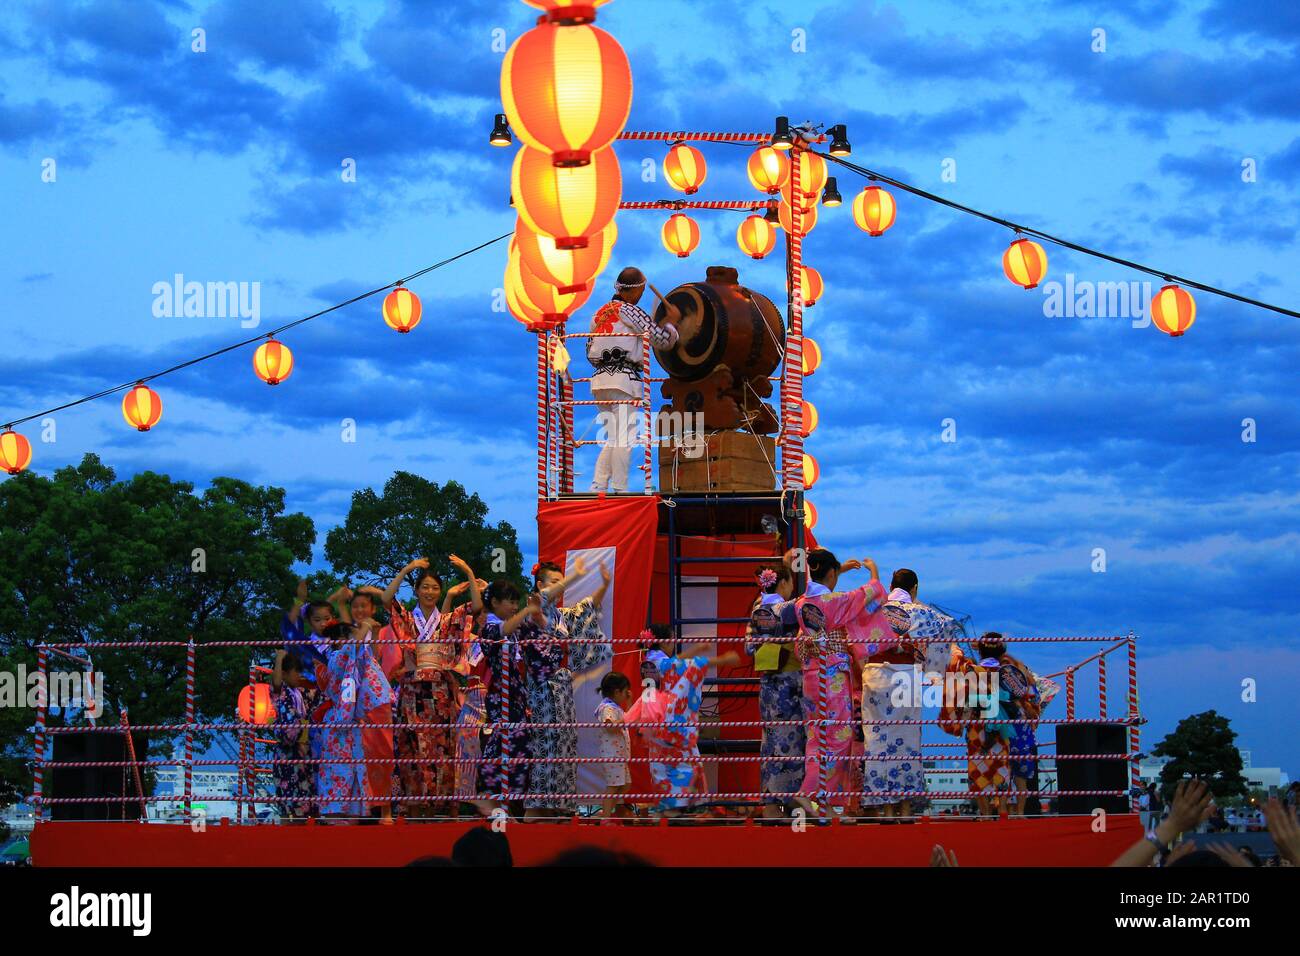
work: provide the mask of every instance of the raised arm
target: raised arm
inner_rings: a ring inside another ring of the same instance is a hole
[[[306,579],[300,579],[297,584],[294,601],[292,603],[290,608],[286,610],[285,615],[291,625],[296,625],[302,608],[309,598],[308,585]]]
[[[1155,829],[1155,839],[1167,849],[1184,832],[1193,829],[1213,812],[1212,792],[1203,780],[1181,780],[1177,787],[1169,815]],[[1144,867],[1149,865],[1159,852],[1158,847],[1149,839],[1143,836],[1110,865],[1114,867]]]
[[[470,592],[472,609],[476,614],[482,610],[482,604],[481,593],[484,583],[477,579],[473,571],[467,563],[457,555],[453,554],[448,558],[459,572],[465,576]]]
[[[587,574],[589,569],[581,557],[575,559],[573,566],[573,572],[558,582],[542,590],[542,594],[545,598],[553,600],[555,595],[561,593],[568,587],[575,583]]]
[[[427,569],[429,565],[428,558],[418,558],[411,561],[397,573],[390,583],[387,589],[380,593],[381,607],[387,609],[396,596],[408,574],[417,569]]]
[[[602,562],[600,566],[601,583],[590,597],[593,605],[597,608],[601,607],[611,581],[611,576],[607,564]]]
[[[501,629],[503,635],[511,634],[531,615],[540,626],[545,626],[545,619],[542,614],[540,598],[535,592],[529,595],[527,603],[507,620],[503,621]]]

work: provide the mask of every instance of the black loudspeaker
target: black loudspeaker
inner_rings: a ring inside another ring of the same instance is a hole
[[[1057,786],[1059,790],[1103,790],[1124,791],[1124,796],[1061,796],[1057,802],[1058,813],[1087,815],[1099,807],[1109,813],[1129,813],[1132,806],[1128,795],[1130,761],[1109,759],[1079,760],[1057,760]],[[1128,727],[1116,725],[1084,724],[1058,726],[1056,730],[1057,757],[1088,754],[1127,754]]]
[[[47,775],[46,796],[54,798],[106,798],[123,797],[123,781],[133,781],[132,768],[117,766],[81,768],[52,768]],[[50,760],[95,763],[129,760],[124,733],[119,732],[83,732],[53,734]],[[100,802],[76,803],[55,803],[50,806],[50,817],[54,820],[106,820],[137,819],[141,811],[139,803],[128,804],[118,800],[104,800]],[[134,782],[129,782],[127,792],[134,793]],[[136,734],[135,743],[138,749],[143,743]]]

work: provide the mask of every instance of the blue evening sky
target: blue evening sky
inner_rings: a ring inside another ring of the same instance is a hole
[[[1294,683],[1300,672],[1296,390],[1300,322],[1200,293],[1193,331],[1177,341],[1125,318],[1047,317],[1042,290],[1019,291],[1000,274],[1008,231],[900,193],[896,226],[875,240],[855,228],[848,207],[825,211],[804,247],[828,288],[806,319],[825,361],[806,389],[822,416],[808,449],[822,462],[819,535],[837,552],[919,570],[923,597],[972,614],[974,626],[1022,635],[1139,634],[1146,747],[1187,714],[1211,708],[1229,715],[1256,764],[1300,770]],[[509,152],[485,146],[491,115],[499,109],[497,35],[513,40],[536,16],[523,3],[39,0],[8,4],[0,32],[0,300],[8,345],[0,362],[0,419],[16,418],[253,334],[232,318],[155,318],[153,284],[186,280],[261,283],[261,329],[307,314],[510,230]],[[773,115],[849,125],[854,160],[965,203],[1130,258],[1296,309],[1300,304],[1296,238],[1300,222],[1300,6],[1249,0],[1060,0],[1054,3],[614,0],[598,19],[626,47],[635,79],[631,129],[769,129]],[[534,340],[492,305],[506,256],[500,244],[416,283],[426,320],[403,338],[384,327],[372,300],[288,334],[299,365],[274,391],[254,379],[243,351],[162,380],[165,418],[149,435],[127,429],[116,397],[57,415],[54,443],[28,424],[41,474],[97,451],[122,476],[149,468],[204,484],[217,474],[282,486],[323,534],[345,514],[351,492],[403,469],[463,482],[518,528],[526,556],[534,549]],[[735,214],[701,214],[702,246],[684,261],[661,249],[658,213],[622,213],[614,265],[640,264],[662,290],[720,263],[739,266],[743,282],[780,299],[780,259],[744,261],[734,243]],[[710,174],[701,198],[753,198],[738,146],[706,146]],[[1049,246],[1050,279],[1101,282],[1149,278]],[[677,195],[640,177],[644,159],[659,163],[661,144],[619,144],[627,199]],[[1045,672],[1085,652],[1046,645],[1024,655]],[[1111,667],[1112,709],[1121,701],[1123,667]],[[357,442],[340,441],[341,419],[358,421]],[[206,52],[191,52],[193,29],[206,30]],[[840,170],[846,199],[864,182]],[[1257,441],[1243,442],[1243,418],[1255,421]],[[943,420],[955,421],[957,441],[942,442]],[[356,182],[340,177],[344,160],[355,160]]]

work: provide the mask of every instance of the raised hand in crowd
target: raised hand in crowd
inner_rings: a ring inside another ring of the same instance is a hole
[[[932,850],[929,867],[955,868],[960,867],[955,852],[956,851],[947,851],[940,845],[936,844]]]
[[[1212,793],[1208,785],[1202,780],[1182,780],[1177,786],[1169,814],[1159,825],[1153,835],[1141,838],[1112,863],[1112,867],[1144,867],[1150,865],[1159,853],[1166,864],[1175,858],[1173,854],[1173,843],[1182,833],[1194,829],[1214,812]]]
[[[1300,823],[1297,819],[1296,809],[1288,807],[1275,798],[1271,798],[1265,806],[1264,811],[1268,831],[1281,857],[1294,866],[1300,866]]]

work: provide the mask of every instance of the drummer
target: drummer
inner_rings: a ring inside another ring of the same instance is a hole
[[[642,334],[648,333],[651,345],[660,349],[671,348],[678,340],[677,324],[681,317],[680,310],[663,298],[654,287],[649,287],[665,306],[664,320],[657,324],[638,304],[647,286],[646,277],[639,269],[629,266],[619,273],[612,299],[598,310],[593,317],[587,353],[594,369],[590,384],[605,434],[604,444],[597,460],[591,491],[626,493],[631,448],[636,442],[636,423],[635,406],[644,399]]]

